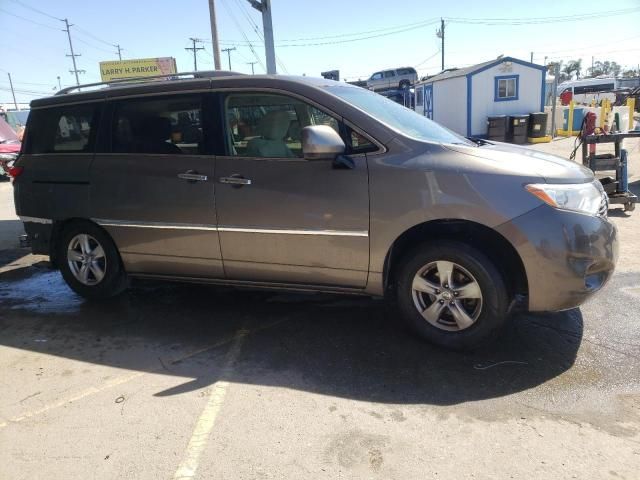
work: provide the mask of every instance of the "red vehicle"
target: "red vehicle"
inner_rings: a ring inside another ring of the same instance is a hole
[[[0,116],[0,176],[4,175],[8,175],[9,169],[9,164],[15,160],[21,148],[21,143],[19,140],[17,135],[6,121]]]

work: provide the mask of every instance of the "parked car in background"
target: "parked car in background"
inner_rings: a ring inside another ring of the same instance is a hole
[[[407,89],[417,81],[418,77],[416,70],[412,67],[404,67],[400,68],[392,69],[376,72],[367,81],[367,88],[374,91],[394,88]]]
[[[598,103],[605,98],[612,102],[616,100],[615,90],[617,86],[617,79],[613,78],[590,78],[586,79],[565,81],[557,87],[557,94],[561,101],[561,104],[565,106],[569,104],[571,100],[583,104],[589,104],[593,101]]]
[[[607,219],[607,197],[591,169],[535,150],[461,137],[411,110],[366,89],[331,80],[281,76],[238,75],[218,71],[205,78],[127,84],[33,100],[23,150],[13,168],[15,203],[34,253],[48,255],[73,291],[90,299],[103,299],[124,291],[131,276],[228,285],[385,296],[397,302],[399,316],[421,336],[437,344],[456,349],[478,347],[502,327],[514,310],[555,311],[575,308],[599,290],[611,278],[617,257],[616,229]]]
[[[9,166],[16,158],[21,148],[21,143],[17,135],[6,121],[0,116],[0,176],[8,175]]]

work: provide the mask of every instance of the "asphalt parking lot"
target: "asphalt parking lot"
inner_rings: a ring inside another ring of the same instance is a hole
[[[516,316],[495,345],[476,353],[450,353],[424,343],[402,330],[382,300],[344,296],[245,291],[216,287],[139,281],[123,295],[106,303],[88,303],[71,293],[55,270],[14,243],[21,226],[13,216],[10,183],[0,184],[0,479],[125,478],[420,478],[459,479],[640,478],[640,210],[629,215],[616,208],[609,215],[619,229],[621,248],[618,270],[609,284],[581,308],[562,313]],[[630,143],[632,188],[640,195],[640,143]],[[535,147],[567,156],[572,139]]]

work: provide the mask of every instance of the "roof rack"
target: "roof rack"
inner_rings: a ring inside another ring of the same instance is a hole
[[[86,88],[92,88],[102,86],[111,86],[125,84],[136,84],[145,83],[150,80],[158,79],[175,80],[180,80],[188,78],[194,79],[222,77],[240,75],[246,75],[239,72],[215,70],[213,71],[200,71],[158,75],[142,77],[138,77],[114,80],[103,82],[99,82],[67,87],[58,91],[55,95],[62,95]]]

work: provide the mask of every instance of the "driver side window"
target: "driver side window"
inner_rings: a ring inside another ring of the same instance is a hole
[[[228,95],[225,100],[225,114],[228,155],[233,156],[265,158],[303,158],[301,132],[305,126],[321,124],[329,125],[339,132],[338,121],[329,115],[295,98],[265,93],[240,93]]]

